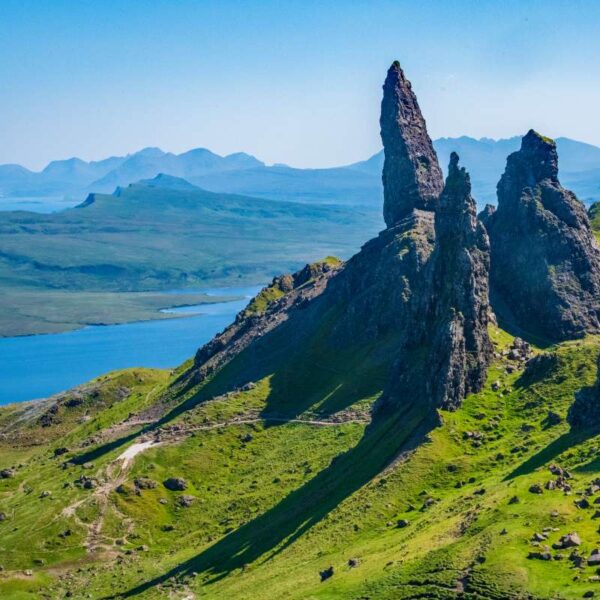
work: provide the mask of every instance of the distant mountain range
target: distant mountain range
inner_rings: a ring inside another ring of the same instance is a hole
[[[74,204],[81,201],[91,192],[108,193],[137,181],[151,179],[160,174],[178,177],[204,189],[219,193],[234,193],[269,199],[311,203],[380,207],[382,198],[381,179],[383,152],[378,153],[364,161],[341,167],[318,169],[300,169],[282,165],[269,166],[249,154],[239,153],[221,156],[201,147],[178,155],[155,148],[148,148],[124,157],[112,157],[99,161],[86,162],[77,158],[51,162],[42,172],[33,172],[19,165],[0,165],[0,197],[64,196],[72,199]],[[471,174],[474,194],[479,204],[495,203],[495,189],[508,155],[519,148],[519,137],[497,140],[486,138],[476,139],[464,136],[456,138],[441,138],[433,142],[442,165],[447,165],[451,151],[456,151]],[[600,147],[562,137],[557,139],[562,182],[588,204],[600,197]]]

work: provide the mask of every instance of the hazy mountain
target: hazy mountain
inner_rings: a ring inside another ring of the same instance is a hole
[[[160,173],[181,178],[212,192],[241,194],[269,199],[313,203],[374,206],[382,202],[381,173],[384,155],[380,152],[366,160],[345,166],[323,169],[299,169],[280,164],[268,166],[253,156],[243,153],[221,156],[201,147],[178,155],[155,148],[146,148],[126,157],[114,157],[89,163],[76,158],[51,163],[38,174],[17,165],[0,165],[0,196],[35,196],[66,195],[82,201],[90,192],[111,192],[117,187],[141,180],[151,179]],[[496,140],[463,136],[456,138],[441,138],[433,142],[442,165],[448,164],[450,153],[455,150],[471,174],[474,195],[479,205],[496,202],[496,185],[505,166],[507,156],[518,149],[520,137]],[[562,137],[557,139],[561,180],[588,204],[600,196],[600,147]]]
[[[161,173],[182,177],[198,177],[208,173],[247,169],[263,166],[262,162],[248,154],[236,153],[224,157],[202,148],[194,149],[178,155],[164,152],[158,148],[146,148],[125,157],[111,157],[103,160],[88,162],[75,158],[50,162],[41,172],[33,172],[19,165],[0,165],[0,196],[31,196],[64,195],[82,199],[90,192],[111,192],[118,186],[123,186],[139,180],[152,178]]]
[[[143,179],[151,178],[160,173],[189,179],[209,174],[242,170],[264,166],[262,162],[252,156],[242,153],[236,153],[223,157],[203,148],[194,149],[179,155],[164,152],[157,148],[147,148],[128,158],[104,176],[88,185],[89,191],[104,192],[112,191],[117,186],[121,186]]]

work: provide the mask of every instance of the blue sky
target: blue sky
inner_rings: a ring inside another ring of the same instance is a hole
[[[200,145],[221,153],[247,151],[268,162],[284,162],[297,166],[330,166],[362,159],[380,149],[378,115],[382,81],[391,61],[398,58],[412,81],[433,137],[462,135],[504,137],[523,133],[531,126],[550,136],[564,135],[600,145],[600,2],[571,0],[469,1],[294,1],[78,0],[0,0],[0,163],[15,162],[38,169],[51,159],[78,156],[90,160],[154,145],[177,153]]]

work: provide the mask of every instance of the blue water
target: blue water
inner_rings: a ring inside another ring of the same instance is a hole
[[[202,290],[211,295],[243,296],[241,300],[174,309],[170,312],[194,314],[190,317],[141,322],[110,326],[94,326],[67,333],[0,339],[0,404],[42,398],[85,382],[108,371],[130,367],[155,367],[166,368],[176,366],[192,356],[198,348],[231,323],[236,315],[258,291],[259,287]]]

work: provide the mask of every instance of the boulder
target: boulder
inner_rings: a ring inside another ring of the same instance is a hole
[[[560,549],[576,547],[581,545],[581,540],[579,536],[576,532],[572,532],[561,537],[558,543],[554,544],[553,547],[557,549]]]
[[[177,504],[182,507],[187,508],[191,506],[195,500],[196,499],[194,496],[188,495],[181,495],[183,496],[179,496],[177,500]]]
[[[188,485],[185,479],[178,477],[167,478],[163,483],[164,487],[172,491],[183,491],[187,489]]]

